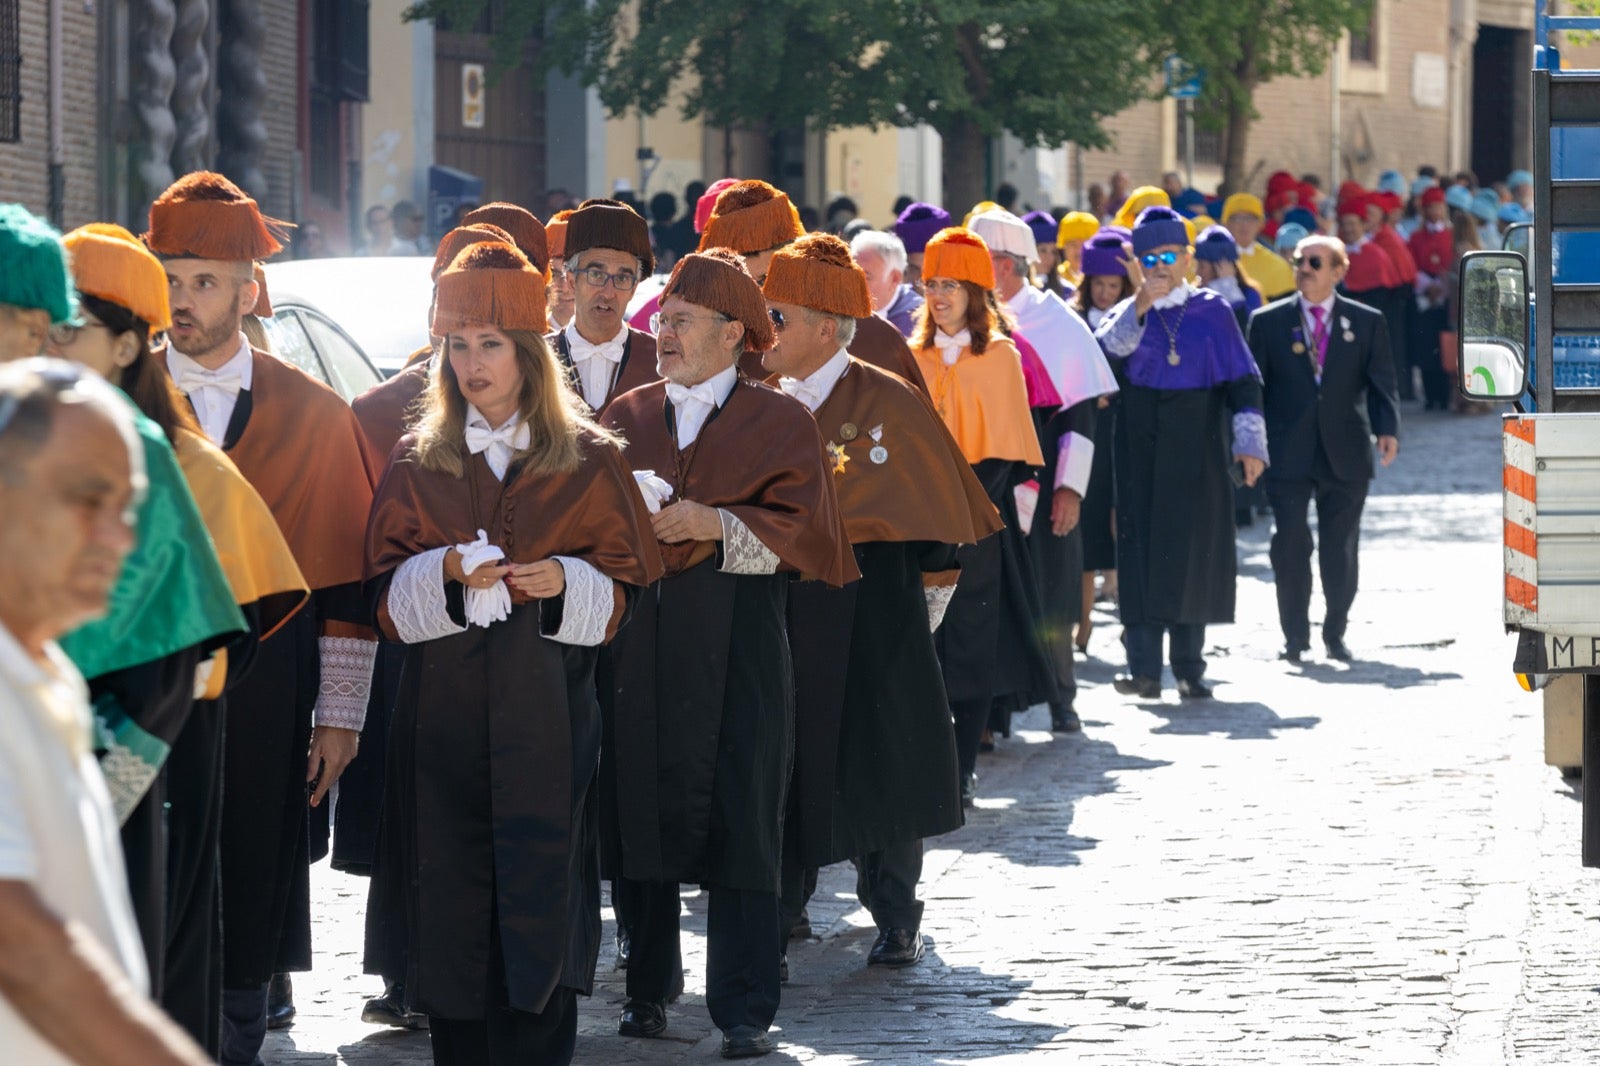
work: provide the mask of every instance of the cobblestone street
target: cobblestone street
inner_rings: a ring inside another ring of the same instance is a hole
[[[1312,656],[1302,668],[1281,664],[1264,518],[1240,532],[1239,624],[1208,631],[1214,703],[1138,703],[1115,695],[1108,682],[1120,665],[1116,622],[1102,614],[1080,674],[1083,734],[1052,738],[1042,707],[979,763],[979,803],[964,829],[930,843],[923,884],[929,953],[922,965],[894,973],[865,968],[872,922],[856,904],[848,865],[825,870],[811,912],[818,939],[791,945],[776,1060],[832,1064],[1020,1061],[1102,1063],[1579,1063],[1600,1061],[1600,1029],[1593,1022],[1600,976],[1600,905],[1593,876],[1579,867],[1577,785],[1542,763],[1541,701],[1518,690],[1509,670],[1513,642],[1502,630],[1498,418],[1424,414],[1411,407],[1397,466],[1379,476],[1365,516],[1362,586],[1347,640],[1360,661],[1347,666]],[[329,872],[314,870],[317,971],[296,977],[298,1024],[269,1038],[265,1058],[272,1064],[429,1062],[428,1037],[360,1024],[361,1003],[380,983],[359,973],[366,881]],[[685,889],[688,988],[660,1041],[625,1040],[614,1034],[623,985],[606,948],[594,997],[583,1003],[579,1063],[713,1062],[719,1043],[703,1004],[704,897]]]

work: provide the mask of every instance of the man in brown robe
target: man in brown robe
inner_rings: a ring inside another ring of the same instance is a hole
[[[276,974],[311,969],[308,804],[318,807],[355,754],[366,711],[376,645],[361,593],[364,534],[376,471],[367,442],[349,407],[330,389],[283,361],[251,348],[239,328],[260,294],[251,263],[280,251],[282,230],[226,177],[199,171],[181,178],[153,203],[145,242],[163,261],[168,277],[173,323],[164,362],[210,440],[222,447],[269,507],[313,593],[313,604],[260,645],[250,677],[231,693],[225,750],[223,831],[224,1019],[221,1060],[227,1066],[252,1066],[265,1035],[268,981]]]
[[[678,882],[697,882],[709,888],[707,1002],[728,1058],[767,1054],[775,1047],[767,1034],[780,998],[778,893],[781,829],[793,742],[793,677],[785,629],[785,597],[793,574],[839,587],[858,578],[821,438],[803,405],[739,373],[739,354],[771,347],[774,332],[758,288],[734,252],[721,249],[682,258],[663,292],[657,366],[666,379],[633,391],[611,403],[603,422],[626,438],[626,459],[637,475],[649,470],[665,483],[650,498],[661,507],[652,520],[667,575],[641,599],[635,615],[613,644],[615,681],[602,783],[611,782],[610,838],[603,841],[603,861],[628,897],[633,939],[619,1033],[656,1037],[666,1029],[665,1002],[678,975]]]
[[[743,255],[746,266],[759,285],[765,282],[771,260],[776,251],[804,235],[805,231],[798,214],[786,194],[762,180],[740,181],[720,193],[702,235],[700,248],[727,247]],[[852,356],[902,377],[926,392],[923,376],[903,336],[890,324],[873,316],[869,310],[857,320],[856,332],[849,346]],[[741,359],[741,370],[758,380],[767,376],[757,357],[747,355]]]
[[[778,327],[778,344],[762,357],[783,390],[812,410],[829,452],[835,484],[862,579],[840,590],[810,583],[792,589],[787,610],[796,681],[796,759],[784,841],[781,911],[786,941],[815,885],[815,868],[847,858],[856,862],[858,895],[879,929],[867,963],[903,967],[921,960],[921,904],[915,893],[922,866],[922,839],[962,825],[954,730],[932,635],[956,586],[956,547],[974,542],[1000,529],[1000,516],[927,398],[904,381],[850,356],[846,347],[857,320],[871,309],[867,279],[841,239],[812,233],[773,256],[764,291]]]
[[[620,201],[591,198],[569,216],[564,240],[565,272],[574,290],[575,312],[572,322],[547,338],[557,356],[568,369],[573,388],[597,414],[603,414],[610,401],[639,386],[658,380],[655,337],[629,326],[624,317],[628,301],[638,283],[653,274],[655,265],[647,221]]]

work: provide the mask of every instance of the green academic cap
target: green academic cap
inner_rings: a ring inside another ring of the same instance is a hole
[[[78,305],[65,249],[60,235],[54,228],[19,204],[0,202],[0,304],[47,311],[53,324],[77,323]]]

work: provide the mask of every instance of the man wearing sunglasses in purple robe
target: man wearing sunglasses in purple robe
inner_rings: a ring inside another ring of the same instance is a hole
[[[1181,698],[1208,699],[1212,690],[1203,682],[1205,626],[1234,621],[1236,571],[1233,481],[1253,485],[1266,469],[1268,458],[1260,375],[1226,298],[1186,283],[1192,252],[1183,219],[1169,207],[1151,206],[1140,213],[1132,233],[1133,252],[1144,276],[1137,293],[1114,306],[1095,332],[1123,387],[1114,440],[1120,606],[1130,669],[1113,681],[1118,693],[1147,700],[1161,698],[1163,659],[1169,659]]]

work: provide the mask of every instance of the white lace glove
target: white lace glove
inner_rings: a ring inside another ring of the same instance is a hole
[[[640,470],[632,472],[649,513],[653,515],[658,513],[661,509],[673,496],[673,487],[663,479],[657,476],[653,470]]]
[[[511,609],[511,597],[509,589],[502,581],[488,588],[465,587],[464,600],[465,613],[469,624],[485,628],[508,617]],[[464,573],[469,575],[480,566],[504,561],[504,552],[498,547],[488,543],[486,531],[480,529],[476,541],[456,546],[461,555],[461,566]]]

